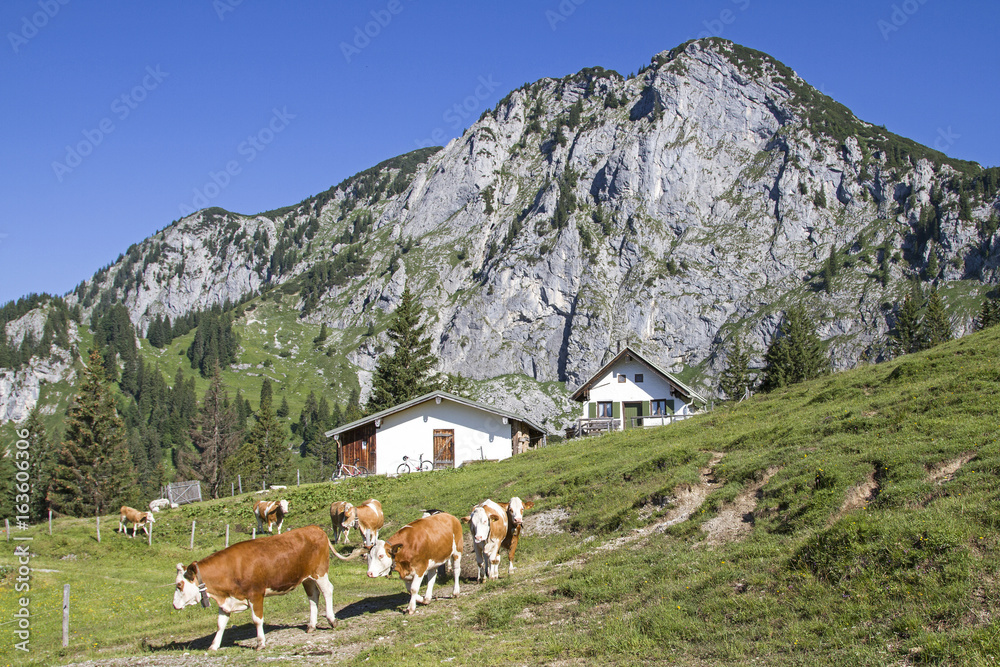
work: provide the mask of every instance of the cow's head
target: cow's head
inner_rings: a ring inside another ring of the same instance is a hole
[[[146,512],[145,514],[147,522],[150,523],[155,523],[155,518],[153,512]]]
[[[357,508],[348,502],[345,505],[343,509],[343,520],[342,527],[345,529],[354,528],[357,524]]]
[[[393,545],[387,550],[384,540],[377,540],[374,544],[368,551],[368,566],[367,575],[371,578],[386,576],[389,577],[393,569],[394,561],[394,557],[402,545],[398,544]]]
[[[520,498],[515,496],[510,499],[507,511],[509,519],[514,526],[520,526],[523,521],[523,512],[528,509],[532,508],[534,504],[533,501],[523,502]]]
[[[497,515],[488,513],[484,507],[480,505],[474,508],[471,514],[467,517],[463,517],[461,521],[469,524],[470,528],[470,533],[475,543],[484,543],[490,535],[491,523],[500,520]]]
[[[289,511],[289,504],[287,500],[283,499],[279,502],[279,503],[282,513],[287,514]]]
[[[186,570],[182,563],[177,563],[176,586],[173,601],[173,605],[176,610],[180,610],[187,606],[199,603],[206,607],[208,606],[208,596],[203,583],[201,582],[196,563],[192,563]]]

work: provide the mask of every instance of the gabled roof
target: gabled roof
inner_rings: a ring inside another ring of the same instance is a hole
[[[372,422],[383,419],[385,417],[432,400],[446,400],[477,409],[502,417],[523,422],[540,433],[548,433],[544,428],[521,416],[442,391],[434,391],[379,412],[373,414],[345,425],[340,426],[325,433],[328,438]]]
[[[572,400],[583,401],[586,395],[598,379],[602,377],[616,364],[624,358],[629,357],[642,363],[669,383],[678,395],[687,402],[694,402],[707,403],[706,399],[678,379],[672,374],[664,370],[627,346],[626,348],[600,369],[572,395]]]

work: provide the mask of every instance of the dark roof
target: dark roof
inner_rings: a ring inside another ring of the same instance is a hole
[[[379,412],[373,414],[345,425],[340,426],[325,433],[327,438],[342,433],[420,404],[438,398],[481,410],[503,417],[523,422],[540,433],[548,433],[544,428],[521,416],[442,391],[434,391]]]
[[[672,374],[664,370],[630,348],[627,347],[595,373],[572,395],[572,400],[582,401],[598,378],[604,375],[609,369],[623,358],[629,356],[644,364],[671,384],[677,394],[687,402],[696,401],[702,403],[707,403],[706,399],[682,382]]]

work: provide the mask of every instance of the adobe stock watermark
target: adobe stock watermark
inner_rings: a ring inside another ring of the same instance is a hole
[[[552,31],[556,30],[560,24],[568,20],[571,15],[576,11],[579,6],[583,4],[586,0],[561,0],[554,11],[553,9],[546,10],[545,17],[549,24]]]
[[[17,567],[14,588],[14,592],[25,595],[18,598],[16,608],[13,614],[15,649],[30,653],[31,616],[30,609],[31,572],[30,561],[31,557],[30,546],[31,537],[14,536],[15,546],[13,554]],[[26,428],[16,431],[18,439],[11,453],[14,459],[14,516],[17,528],[22,531],[28,529],[29,512],[31,500],[31,449],[30,433]]]
[[[737,13],[730,8],[725,8],[719,12],[719,15],[715,18],[701,21],[705,29],[697,34],[697,39],[702,39],[710,37],[719,37],[723,36],[727,26],[732,25],[738,17]],[[751,0],[730,0],[732,5],[741,12],[745,12],[751,4]]]
[[[57,180],[61,183],[65,176],[81,165],[85,159],[117,128],[112,116],[106,116],[97,123],[96,127],[82,130],[83,139],[65,147],[65,155],[62,161],[52,161],[52,168]],[[144,75],[139,83],[126,92],[116,97],[110,104],[110,111],[119,122],[127,119],[138,106],[148,98],[149,93],[156,89],[169,74],[165,72],[157,64],[156,68],[147,65]]]
[[[446,109],[442,115],[442,120],[448,124],[455,133],[468,124],[468,119],[474,118],[477,112],[483,107],[483,103],[490,98],[493,93],[501,84],[493,79],[493,74],[486,76],[478,76],[478,84],[472,93],[459,102]],[[414,140],[418,148],[441,145],[448,137],[447,132],[443,127],[438,127],[425,139]]]
[[[911,19],[928,0],[904,0],[903,2],[891,5],[891,11],[888,20],[883,19],[879,19],[876,24],[884,40],[888,41],[892,33],[897,31]]]
[[[205,208],[227,188],[234,177],[241,173],[244,165],[253,162],[275,139],[290,123],[296,116],[287,111],[287,106],[280,109],[274,108],[270,119],[264,126],[237,145],[236,152],[243,159],[233,159],[228,161],[220,171],[209,171],[207,181],[200,187],[193,188],[192,202],[179,204],[181,217],[185,217]]]
[[[954,145],[961,136],[962,135],[953,132],[951,125],[946,128],[948,129],[940,128],[937,129],[937,136],[932,146],[937,150],[943,153]]]
[[[235,11],[236,7],[242,4],[243,0],[213,0],[213,7],[220,21],[224,21],[226,14]]]
[[[339,47],[348,64],[366,48],[381,34],[383,30],[389,26],[395,16],[399,15],[405,7],[402,0],[390,0],[383,9],[369,11],[372,19],[361,25],[355,25],[353,39],[349,42],[341,40]]]
[[[17,33],[9,31],[7,37],[15,54],[44,28],[48,25],[50,20],[58,14],[62,6],[68,4],[70,0],[39,0],[38,5],[40,10],[22,17],[20,29]]]

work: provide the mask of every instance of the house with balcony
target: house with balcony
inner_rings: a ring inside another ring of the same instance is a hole
[[[573,394],[572,398],[581,404],[578,419],[566,432],[567,438],[602,432],[662,426],[691,416],[708,403],[705,399],[674,376],[630,348],[626,348],[598,371]]]

